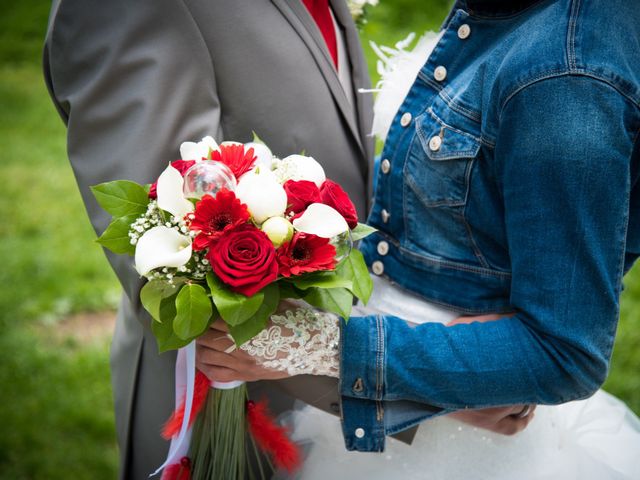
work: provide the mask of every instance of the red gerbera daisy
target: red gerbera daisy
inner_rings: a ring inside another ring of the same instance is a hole
[[[198,231],[199,233],[194,240],[193,247],[196,250],[203,250],[214,243],[226,232],[248,221],[250,216],[247,206],[239,201],[233,192],[224,189],[219,191],[215,197],[208,195],[204,195],[201,200],[197,202],[189,227],[192,231]]]
[[[223,144],[219,146],[219,150],[212,151],[211,156],[212,160],[221,162],[228,166],[238,180],[244,173],[249,172],[257,158],[252,147],[245,151],[244,145],[232,143],[234,144]]]
[[[332,270],[336,267],[336,250],[334,246],[329,243],[329,239],[310,234],[302,233],[296,233],[290,242],[284,244],[277,250],[279,270],[279,274],[285,277],[295,276],[310,272]]]

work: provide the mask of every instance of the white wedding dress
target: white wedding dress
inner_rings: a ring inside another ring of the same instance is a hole
[[[556,406],[537,406],[534,418],[524,431],[514,436],[504,436],[473,427],[445,416],[422,422],[410,446],[388,436],[384,453],[346,452],[339,418],[310,406],[305,406],[293,412],[284,420],[292,429],[293,439],[305,447],[306,457],[302,469],[296,477],[303,480],[383,480],[391,479],[414,480],[623,480],[640,479],[640,420],[620,400],[600,390],[592,398]],[[374,133],[383,140],[394,116],[422,66],[441,36],[434,33],[426,33],[411,52],[406,49],[414,36],[397,44],[394,49],[373,46],[380,59],[378,70],[381,76],[375,107]],[[368,306],[355,314],[379,313],[394,315],[414,323],[431,322],[448,323],[459,315],[430,304],[383,278],[374,277],[375,288]]]
[[[285,421],[292,429],[293,439],[301,444],[306,452],[304,464],[296,478],[304,480],[386,480],[391,479],[414,480],[621,480],[640,479],[640,421],[620,400],[600,390],[592,398],[556,406],[538,406],[532,421],[524,431],[514,436],[504,436],[471,426],[445,416],[421,423],[411,446],[387,436],[385,452],[381,453],[346,452],[339,418],[307,405],[291,413]],[[392,314],[414,322],[429,321],[447,323],[458,315],[429,304],[382,278],[374,278],[375,288],[369,305],[354,314],[377,313]]]

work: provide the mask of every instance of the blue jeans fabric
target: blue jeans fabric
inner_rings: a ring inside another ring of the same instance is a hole
[[[470,14],[464,1],[458,1],[444,25],[444,33],[399,110],[389,132],[382,156],[392,164],[388,173],[378,172],[373,205],[368,222],[380,230],[362,242],[361,249],[373,270],[429,301],[466,314],[514,313],[496,322],[446,327],[436,323],[410,327],[400,318],[385,316],[354,317],[342,325],[341,382],[343,425],[347,449],[378,452],[384,448],[384,437],[435,415],[462,409],[522,403],[555,404],[590,396],[606,378],[617,323],[623,276],[640,254],[640,2],[619,0],[548,0],[521,2],[506,10],[494,7],[494,2],[475,0]],[[469,25],[470,36],[458,35],[461,25]]]

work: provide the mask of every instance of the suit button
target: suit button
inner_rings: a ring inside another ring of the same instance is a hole
[[[383,223],[387,224],[391,215],[386,209],[384,209],[381,211],[381,215]]]
[[[388,242],[384,241],[382,241],[378,243],[377,247],[377,251],[380,255],[384,256],[388,254],[389,250],[389,246]]]
[[[471,30],[469,25],[468,24],[464,24],[459,27],[457,34],[458,32],[458,37],[463,40],[468,38],[470,36]]]
[[[354,433],[356,437],[361,439],[362,438],[365,436],[365,430],[362,428],[357,428]]]
[[[430,150],[434,152],[438,151],[441,147],[442,143],[442,138],[438,135],[431,137],[429,141],[429,146]]]
[[[384,271],[384,265],[381,261],[377,260],[372,263],[372,270],[375,275],[382,275]]]
[[[438,66],[434,71],[434,77],[436,81],[441,82],[445,80],[447,76],[447,69],[443,66]]]
[[[384,159],[381,163],[381,170],[383,174],[385,174],[389,173],[391,165],[389,160],[388,159]]]
[[[340,407],[339,403],[336,403],[334,402],[330,404],[330,409],[335,413],[340,413]]]
[[[403,114],[400,120],[401,125],[402,127],[406,127],[410,124],[412,120],[412,116],[411,113],[407,112]]]

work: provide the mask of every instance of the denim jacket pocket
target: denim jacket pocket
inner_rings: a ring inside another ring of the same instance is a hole
[[[429,108],[425,113],[416,118],[416,134],[408,153],[404,171],[405,182],[425,207],[459,207],[466,205],[469,183],[469,177],[473,160],[477,155],[480,148],[480,140],[469,134],[443,123]]]
[[[430,109],[415,119],[416,132],[408,150],[404,167],[404,210],[406,235],[403,240],[403,246],[409,250],[430,259],[444,259],[475,267],[485,267],[486,264],[473,241],[465,215],[469,194],[471,174],[476,158],[480,153],[481,142],[479,138],[445,122]]]

